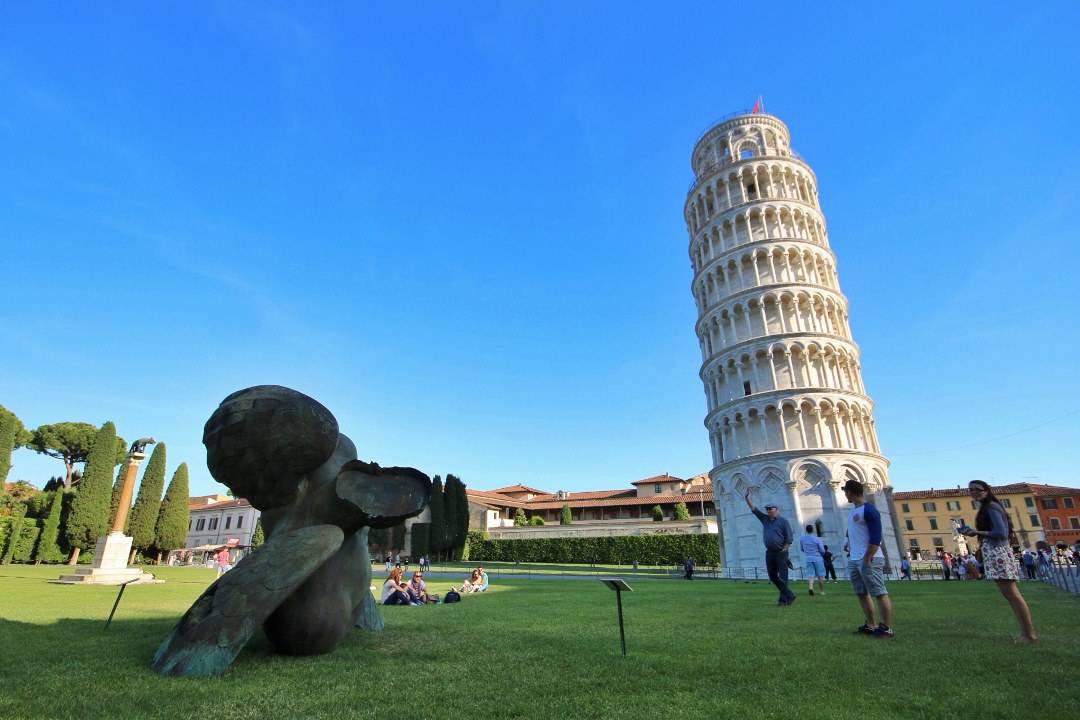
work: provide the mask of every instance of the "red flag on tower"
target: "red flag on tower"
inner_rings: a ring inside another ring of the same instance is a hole
[[[753,107],[752,114],[758,114],[761,110],[761,96],[759,96],[755,103]]]

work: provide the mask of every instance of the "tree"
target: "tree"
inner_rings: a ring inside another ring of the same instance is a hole
[[[457,507],[458,498],[454,490],[455,479],[454,475],[448,475],[443,489],[444,521],[443,547],[448,560],[453,558],[453,550],[455,546]]]
[[[73,467],[75,463],[87,462],[89,454],[99,431],[93,424],[77,422],[65,422],[39,426],[32,434],[26,445],[38,453],[64,460],[66,470],[64,486],[66,490],[71,488]],[[115,428],[112,441],[116,447],[115,460],[112,465],[122,462],[126,452],[126,444],[123,438],[115,437]]]
[[[44,562],[51,563],[60,561],[64,558],[58,543],[60,522],[61,518],[64,494],[62,490],[58,490],[53,493],[49,512],[45,520],[35,551],[34,558],[37,564]]]
[[[445,538],[446,534],[445,513],[443,485],[440,476],[436,475],[433,479],[431,497],[429,505],[431,513],[431,526],[429,534],[429,542],[430,550],[434,553],[440,553],[445,547]]]
[[[265,537],[261,517],[257,520],[256,525],[251,537],[250,543],[250,547],[254,549],[259,547],[265,543]]]
[[[660,505],[655,505],[652,509],[652,514],[653,520],[658,522],[664,519],[663,511]]]
[[[81,550],[93,547],[99,537],[106,533],[109,523],[109,503],[111,483],[114,466],[123,458],[116,455],[117,439],[115,427],[111,421],[105,423],[97,433],[90,445],[91,449],[87,455],[85,472],[72,505],[65,532],[68,541],[72,548],[72,555],[69,564],[76,564]]]
[[[546,524],[542,517],[538,515],[533,515],[535,516],[530,517],[527,524],[530,526],[542,526]]]
[[[187,463],[181,463],[176,470],[166,491],[158,514],[154,533],[155,537],[153,545],[158,551],[157,562],[161,564],[162,554],[184,546],[190,521],[188,486],[189,485],[188,468]]]
[[[454,475],[448,474],[444,490],[447,537],[447,550],[462,549],[467,536],[469,523],[469,511],[467,493],[464,483]]]
[[[109,520],[110,524],[115,521],[122,493],[128,465],[131,460],[125,460],[119,467],[112,489],[110,504]],[[128,516],[128,523],[130,520],[130,513]]]
[[[27,508],[25,504],[20,503],[17,507],[11,525],[11,529],[6,548],[0,561],[4,565],[10,564],[21,535]]]
[[[564,504],[561,509],[560,514],[560,525],[572,525],[572,513],[570,508],[568,504]]]
[[[687,521],[691,519],[690,514],[684,501],[679,501],[674,508],[674,520],[681,521]]]
[[[528,523],[524,509],[519,507],[515,512],[513,521],[513,525],[516,527],[526,526]]]
[[[146,550],[154,545],[157,516],[160,511],[166,471],[166,444],[162,442],[156,444],[144,471],[135,503],[130,513],[126,533],[132,537],[132,546],[129,564],[133,562],[138,549]]]
[[[15,515],[19,505],[24,505],[30,502],[39,492],[35,487],[25,480],[21,480],[13,483],[4,483],[2,497],[0,497],[0,516]]]
[[[17,416],[0,404],[0,483],[4,483],[11,468],[11,455],[14,449],[24,445],[30,440],[31,436]]]

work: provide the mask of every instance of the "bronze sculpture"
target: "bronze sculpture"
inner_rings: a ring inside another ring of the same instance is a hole
[[[207,464],[214,477],[260,510],[267,541],[209,587],[188,610],[155,654],[151,668],[164,675],[209,676],[222,674],[260,625],[278,652],[301,656],[331,651],[352,626],[379,630],[383,623],[370,589],[371,565],[367,545],[368,527],[387,528],[419,514],[428,503],[432,486],[428,476],[413,468],[382,468],[356,459],[357,451],[350,439],[339,432],[335,417],[316,400],[283,386],[257,386],[228,395],[206,423],[203,441],[208,451]]]

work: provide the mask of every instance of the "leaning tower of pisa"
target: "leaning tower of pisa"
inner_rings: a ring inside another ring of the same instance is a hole
[[[873,405],[862,384],[858,348],[850,333],[846,297],[840,292],[835,257],[830,249],[813,171],[790,147],[788,128],[776,117],[761,113],[739,113],[718,121],[698,139],[691,158],[695,178],[684,206],[693,274],[692,289],[698,311],[697,331],[703,359],[700,373],[708,403],[706,418],[714,464],[711,474],[719,522],[724,575],[741,576],[764,566],[760,522],[750,514],[743,497],[748,487],[757,506],[773,500],[792,524],[796,540],[806,525],[814,525],[842,567],[848,505],[840,488],[849,477],[859,480],[882,515],[885,553],[890,559],[898,557],[898,530],[892,508],[887,459],[881,454],[874,428]],[[797,568],[801,561],[796,544],[791,557]]]

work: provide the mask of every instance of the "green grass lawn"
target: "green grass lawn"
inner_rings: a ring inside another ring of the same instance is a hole
[[[277,657],[263,638],[254,638],[224,675],[210,680],[158,677],[148,668],[153,653],[179,617],[215,576],[211,569],[157,568],[166,584],[128,587],[109,631],[103,629],[118,588],[48,585],[62,568],[13,565],[0,568],[0,718],[11,720],[57,718],[407,718],[705,718],[1060,718],[1077,716],[1080,598],[1034,582],[1023,586],[1043,643],[1022,647],[1009,642],[1017,629],[1007,605],[992,585],[980,582],[892,582],[897,638],[887,642],[850,634],[863,621],[848,587],[829,584],[827,597],[808,597],[801,582],[799,601],[789,609],[775,608],[775,591],[765,583],[630,579],[635,592],[623,595],[628,657],[620,655],[615,595],[596,580],[501,579],[483,596],[466,596],[459,605],[383,608],[384,632],[353,631],[332,654],[311,658]],[[442,593],[450,581],[433,579],[432,590]]]

